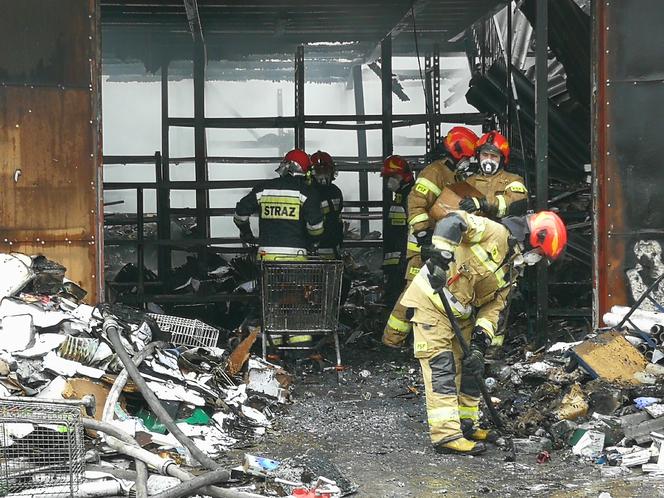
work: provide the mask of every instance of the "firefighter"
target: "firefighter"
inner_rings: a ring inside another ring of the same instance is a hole
[[[523,178],[517,174],[506,172],[505,167],[509,164],[510,154],[510,147],[505,137],[496,131],[491,131],[480,138],[477,144],[477,154],[479,166],[479,173],[466,178],[466,182],[482,193],[485,197],[466,197],[460,201],[459,207],[468,212],[496,219],[511,215],[516,216],[526,214],[528,199],[528,193]]]
[[[430,247],[423,249],[428,260],[405,293],[401,304],[413,310],[412,319],[414,326],[414,355],[420,362],[425,385],[426,405],[431,439],[437,452],[476,455],[486,449],[483,441],[490,440],[494,434],[477,426],[480,393],[473,375],[483,375],[484,353],[496,331],[500,312],[504,309],[507,297],[524,265],[533,264],[544,257],[552,261],[561,255],[567,240],[566,229],[562,221],[555,213],[547,211],[516,217],[504,217],[501,223],[461,211],[453,211],[437,223]],[[469,355],[464,357],[442,302],[440,292],[446,297],[470,349]]]
[[[456,171],[466,171],[475,152],[475,145],[478,139],[477,135],[469,129],[464,127],[453,127],[443,140],[445,152],[441,158],[431,163],[421,171],[408,197],[407,205],[409,232],[407,246],[407,266],[405,276],[407,284],[412,281],[422,265],[420,256],[421,246],[430,244],[431,236],[434,226],[429,217],[429,211],[438,197],[446,186],[456,183]],[[399,297],[386,324],[383,334],[382,342],[386,345],[392,347],[401,347],[412,328],[406,316],[406,309],[400,303]]]
[[[407,160],[398,155],[391,155],[385,159],[381,171],[381,177],[386,178],[387,188],[391,193],[391,198],[388,216],[388,221],[383,238],[383,249],[384,253],[383,268],[385,279],[385,303],[389,306],[393,306],[401,292],[403,287],[406,262],[406,250],[408,230],[407,219],[407,199],[414,182],[414,178],[411,167]]]
[[[279,177],[264,182],[257,186],[237,203],[234,220],[240,231],[240,237],[243,242],[251,243],[255,242],[248,219],[252,214],[259,213],[259,239],[258,258],[264,260],[294,261],[306,260],[308,253],[315,253],[324,229],[323,216],[320,200],[317,191],[305,183],[305,176],[311,165],[311,158],[303,150],[295,149],[287,153],[277,170]]]
[[[340,259],[340,250],[343,239],[343,224],[342,220],[343,200],[342,192],[333,182],[337,175],[336,166],[332,158],[327,152],[318,151],[311,156],[312,164],[311,173],[313,184],[319,195],[321,203],[321,208],[324,218],[324,229],[318,251],[320,256],[327,259]]]

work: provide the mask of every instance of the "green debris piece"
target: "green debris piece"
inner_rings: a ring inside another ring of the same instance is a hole
[[[161,434],[166,434],[168,431],[166,427],[161,423],[153,413],[142,408],[136,414],[143,422],[146,427],[149,431]],[[211,419],[205,411],[200,408],[196,408],[188,418],[176,420],[176,423],[186,423],[190,425],[202,425],[206,426],[209,425]]]
[[[570,446],[574,446],[581,438],[587,431],[589,429],[581,428],[577,428],[573,433],[570,438],[568,443]]]
[[[145,426],[149,431],[161,434],[165,434],[168,432],[166,428],[157,418],[153,413],[142,408],[136,414],[143,422]]]
[[[205,425],[205,426],[209,425],[211,419],[208,415],[202,408],[197,408],[192,412],[191,416],[183,420],[178,420],[178,422],[184,422],[190,425]]]

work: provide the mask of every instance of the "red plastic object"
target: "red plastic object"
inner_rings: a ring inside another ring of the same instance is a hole
[[[537,455],[536,460],[538,464],[541,464],[549,462],[551,460],[551,456],[549,452],[547,451],[542,451]]]

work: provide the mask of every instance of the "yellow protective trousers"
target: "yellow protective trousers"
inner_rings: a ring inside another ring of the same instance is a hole
[[[473,377],[463,375],[462,364],[463,354],[447,316],[441,313],[436,321],[426,317],[422,320],[422,315],[416,312],[413,322],[415,356],[419,359],[425,386],[426,406],[431,439],[433,444],[449,442],[462,437],[460,423],[461,419],[470,419],[475,426],[479,415],[479,389]],[[458,320],[465,340],[469,343],[474,321],[469,320]]]
[[[382,340],[383,344],[392,347],[401,347],[406,340],[408,335],[412,331],[412,326],[407,315],[407,308],[401,304],[401,300],[408,287],[421,268],[421,260],[420,253],[408,250],[408,263],[405,276],[406,284],[402,292],[397,299],[384,329]]]

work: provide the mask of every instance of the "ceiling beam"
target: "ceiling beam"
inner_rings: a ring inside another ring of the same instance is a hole
[[[417,18],[432,1],[433,0],[413,0],[412,4],[404,11],[403,11],[399,20],[385,35],[380,38],[375,46],[365,56],[361,62],[366,63],[374,62],[380,57],[381,41],[389,36],[393,38],[406,30],[410,30],[413,24],[413,15],[417,21]]]
[[[202,27],[198,7],[197,0],[183,0],[189,26],[190,31],[194,40],[195,41],[199,40],[204,42]]]

